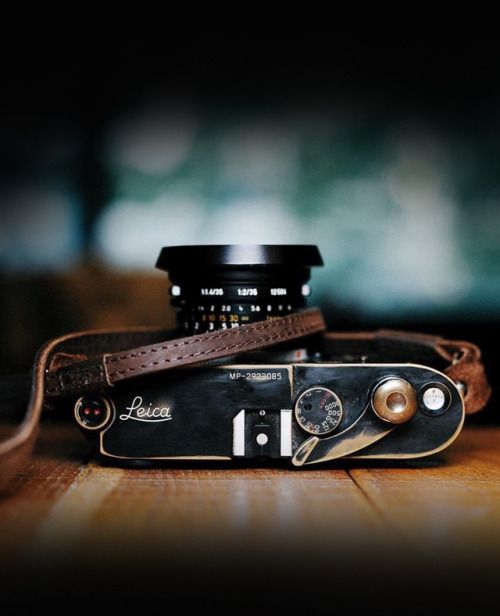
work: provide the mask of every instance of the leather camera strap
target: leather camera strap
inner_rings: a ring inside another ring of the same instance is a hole
[[[119,331],[93,331],[67,335],[47,342],[38,353],[33,368],[30,398],[24,420],[12,436],[0,443],[0,486],[25,463],[30,454],[37,435],[44,401],[62,396],[74,396],[111,387],[125,380],[165,370],[238,355],[271,347],[277,344],[310,336],[325,331],[325,323],[319,310],[311,309],[288,316],[194,336],[178,338],[163,330],[139,328]],[[325,333],[322,340],[326,351],[342,360],[385,361],[424,363],[441,369],[453,380],[464,385],[466,413],[475,413],[487,403],[490,393],[478,347],[468,342],[450,341],[437,337],[404,332],[380,331],[367,333]]]
[[[80,394],[89,389],[110,386],[132,377],[162,371],[166,369],[190,365],[206,361],[218,359],[249,351],[259,350],[281,343],[324,331],[325,325],[321,312],[312,309],[276,319],[258,322],[232,329],[220,330],[203,334],[169,340],[162,343],[143,346],[124,352],[104,353],[86,361],[63,367],[48,374],[46,392],[47,396],[68,395]]]

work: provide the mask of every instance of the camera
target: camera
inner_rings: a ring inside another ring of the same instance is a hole
[[[177,310],[178,328],[165,343],[108,358],[107,376],[116,378],[113,386],[81,395],[73,400],[75,421],[100,455],[115,461],[203,460],[276,462],[285,461],[297,467],[345,458],[368,459],[412,459],[433,454],[449,446],[460,433],[464,420],[463,390],[444,372],[445,363],[426,338],[387,332],[377,335],[320,334],[299,325],[306,318],[311,268],[323,265],[318,247],[308,245],[239,245],[235,246],[178,246],[162,248],[156,267],[169,272],[171,301]],[[266,350],[246,343],[248,331],[266,341]],[[208,340],[218,353],[205,354],[198,346]],[[161,363],[176,360],[179,366],[162,372]],[[167,359],[160,354],[166,349],[170,354]],[[299,324],[291,334],[291,322]]]

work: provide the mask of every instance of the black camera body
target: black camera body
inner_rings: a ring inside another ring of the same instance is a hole
[[[390,459],[423,457],[442,450],[458,436],[464,420],[464,409],[460,392],[446,376],[430,368],[409,364],[359,364],[291,363],[287,364],[247,364],[179,369],[164,375],[144,378],[118,390],[110,397],[79,398],[75,408],[77,420],[88,437],[93,439],[100,455],[120,460],[246,460],[282,458],[298,466],[346,457]],[[383,413],[400,412],[404,396],[410,417],[403,422],[392,422]],[[386,409],[381,407],[376,393],[385,388]],[[95,410],[101,411],[92,426]]]
[[[332,355],[314,335],[300,345],[288,343],[272,350],[234,356],[223,362],[213,361],[134,378],[96,395],[86,395],[75,400],[74,412],[77,423],[102,456],[116,461],[145,460],[217,460],[226,461],[285,460],[297,467],[344,458],[383,459],[411,459],[433,454],[447,447],[460,434],[465,414],[461,392],[455,383],[438,369],[417,363],[377,362]],[[163,248],[157,266],[170,271],[172,303],[178,308],[179,335],[234,328],[299,312],[306,305],[310,267],[323,264],[316,246],[210,246]]]

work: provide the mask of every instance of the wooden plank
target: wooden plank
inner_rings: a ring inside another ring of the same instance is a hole
[[[193,587],[223,598],[228,588],[241,590],[244,607],[251,596],[262,607],[261,593],[267,589],[272,597],[297,598],[309,610],[313,600],[328,599],[352,613],[366,600],[374,613],[415,613],[427,602],[436,608],[435,596],[472,598],[476,606],[488,600],[495,583],[485,590],[485,580],[496,576],[499,558],[500,472],[500,428],[468,428],[442,459],[410,464],[361,466],[361,462],[336,468],[319,467],[308,470],[227,467],[214,465],[192,468],[188,465],[146,469],[107,468],[86,460],[86,444],[72,427],[45,426],[36,455],[17,480],[19,491],[0,501],[0,554],[11,567],[9,581],[16,605],[26,580],[51,596],[57,579],[57,590],[67,589],[68,605],[74,605],[81,591],[81,580],[90,580],[104,594],[110,585],[125,584],[134,600],[151,591],[151,584],[177,586],[185,598]]]
[[[32,558],[51,552],[51,560],[84,553],[90,558],[125,550],[135,554],[144,551],[181,555],[189,553],[204,554],[258,550],[277,554],[310,552],[339,560],[368,559],[381,551],[389,558],[389,551],[404,548],[410,557],[428,554],[432,546],[460,558],[500,552],[500,429],[482,428],[466,429],[459,440],[441,459],[410,464],[341,468],[316,468],[298,471],[285,468],[239,468],[212,465],[194,468],[183,466],[146,469],[126,469],[100,466],[85,459],[86,445],[72,427],[45,426],[36,455],[17,480],[18,492],[0,500],[0,550],[2,554],[19,554]]]
[[[258,550],[297,552],[310,549],[328,551],[334,546],[337,554],[371,542],[379,545],[387,539],[381,519],[344,469],[316,469],[300,472],[287,468],[236,468],[230,465],[181,466],[129,469],[101,466],[93,462],[85,463],[86,445],[72,427],[45,426],[40,446],[32,462],[17,480],[20,489],[10,497],[0,501],[0,552],[19,550],[32,559],[50,552],[51,561],[84,553],[91,559],[93,545],[99,553],[116,551],[117,547],[132,551],[166,551],[180,555],[196,549],[197,553]]]
[[[38,526],[49,513],[54,504],[70,487],[82,468],[85,460],[86,445],[82,439],[66,428],[50,427],[42,431],[32,458],[29,463],[11,483],[10,490],[0,497],[0,552],[4,558],[10,558],[21,553],[33,540]]]
[[[438,457],[417,464],[411,463],[393,466],[362,468],[352,468],[349,473],[398,538],[423,558],[435,559],[445,557],[446,563],[454,563],[457,568],[463,563],[471,567],[474,559],[482,560],[486,557],[500,564],[500,430],[496,428],[481,428],[467,427],[452,447]]]

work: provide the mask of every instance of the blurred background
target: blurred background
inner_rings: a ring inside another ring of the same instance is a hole
[[[210,243],[310,243],[319,245],[326,265],[312,273],[312,304],[322,305],[332,328],[405,327],[471,339],[483,345],[491,376],[496,377],[494,337],[499,331],[500,295],[500,136],[499,55],[495,41],[405,39],[380,43],[352,34],[341,41],[310,32],[299,41],[268,37],[208,36],[177,44],[127,42],[105,51],[95,42],[92,53],[69,41],[53,41],[4,63],[0,124],[0,360],[3,373],[29,368],[35,349],[48,338],[80,328],[131,325],[172,325],[175,318],[168,306],[166,276],[153,267],[163,245]]]

